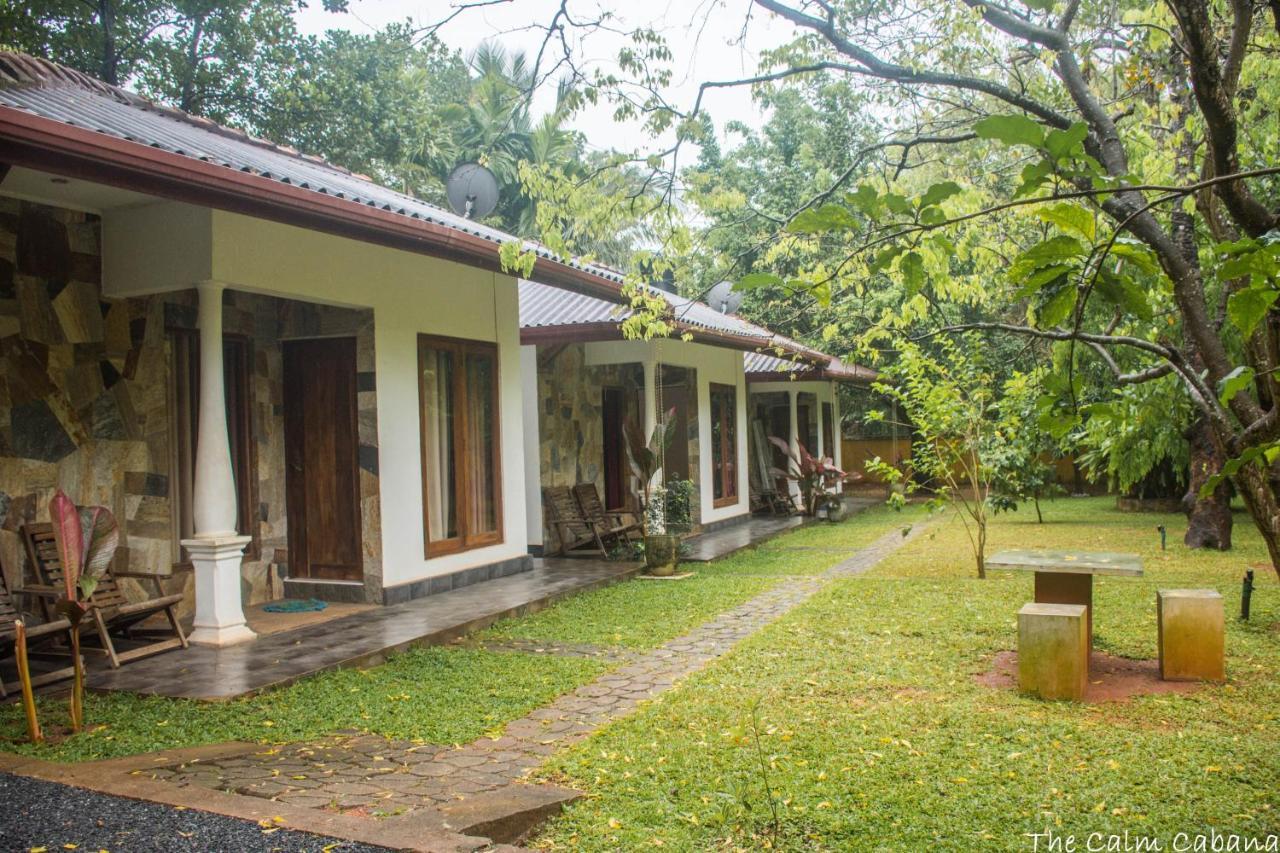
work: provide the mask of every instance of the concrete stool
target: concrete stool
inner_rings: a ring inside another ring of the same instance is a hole
[[[1035,694],[1044,699],[1082,700],[1087,685],[1089,640],[1087,607],[1079,604],[1026,603],[1018,613],[1019,640],[1018,649],[1019,686],[1022,691]]]
[[[1157,592],[1158,645],[1161,679],[1172,681],[1225,681],[1224,644],[1224,605],[1222,597],[1217,591],[1209,589],[1161,590]]]

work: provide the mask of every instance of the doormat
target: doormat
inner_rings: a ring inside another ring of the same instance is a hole
[[[280,613],[319,611],[326,609],[327,603],[317,599],[285,599],[264,605],[263,609],[265,612]]]

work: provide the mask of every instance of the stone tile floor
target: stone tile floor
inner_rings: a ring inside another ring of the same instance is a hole
[[[629,714],[640,705],[730,650],[735,644],[797,607],[834,579],[859,574],[914,537],[925,527],[918,524],[908,533],[893,531],[817,577],[783,577],[778,585],[651,651],[634,654],[603,648],[522,641],[506,644],[513,653],[577,654],[616,654],[619,665],[591,682],[507,725],[500,734],[457,747],[397,741],[355,732],[342,733],[318,742],[257,749],[234,757],[141,770],[156,779],[276,800],[293,805],[373,815],[392,815],[440,807],[482,793],[514,785],[555,751],[584,739],[602,725]]]
[[[90,673],[86,684],[92,691],[122,690],[134,693],[222,701],[290,683],[302,677],[336,667],[375,664],[390,652],[413,645],[447,641],[507,616],[528,612],[566,596],[630,577],[640,569],[636,563],[574,559],[540,560],[533,570],[390,606],[378,607],[305,627],[261,637],[248,643],[222,648],[196,646],[137,661],[119,669],[101,669]]]

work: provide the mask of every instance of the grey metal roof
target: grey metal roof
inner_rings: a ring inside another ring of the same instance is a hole
[[[596,324],[619,324],[633,315],[632,308],[592,297],[569,292],[528,280],[520,280],[520,321],[522,328],[531,328]],[[667,300],[677,323],[686,328],[756,340],[763,346],[773,342],[776,336],[768,330],[737,317],[719,312],[702,303],[651,287],[650,292]]]
[[[651,293],[662,296],[671,304],[673,315],[682,328],[730,335],[755,348],[746,350],[744,364],[746,374],[801,376],[817,375],[824,379],[868,384],[878,377],[877,371],[858,365],[848,365],[838,359],[734,315],[721,313],[702,303],[651,287]],[[520,326],[525,329],[619,324],[632,315],[630,307],[521,279],[519,289]]]
[[[282,145],[278,145],[159,104],[55,63],[13,52],[0,52],[0,105],[23,110],[42,117],[206,162],[435,224],[503,244],[520,238],[465,218],[437,206],[377,184],[369,179]],[[614,283],[621,283],[622,275],[605,267],[557,257],[544,247],[526,240],[522,242],[541,257],[569,264]]]
[[[877,371],[858,365],[849,365],[837,358],[826,356],[828,362],[815,364],[796,360],[779,355],[774,351],[758,351],[746,353],[744,360],[744,370],[750,376],[754,374],[768,376],[791,376],[800,377],[818,373],[821,378],[840,381],[868,384],[876,380],[879,375]]]

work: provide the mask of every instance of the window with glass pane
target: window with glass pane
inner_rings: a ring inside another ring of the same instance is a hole
[[[737,440],[736,387],[712,383],[710,391],[711,403],[711,437],[713,506],[729,505],[736,502],[738,492],[737,483]]]
[[[501,541],[497,353],[495,345],[419,335],[419,350],[423,499],[427,557]]]

